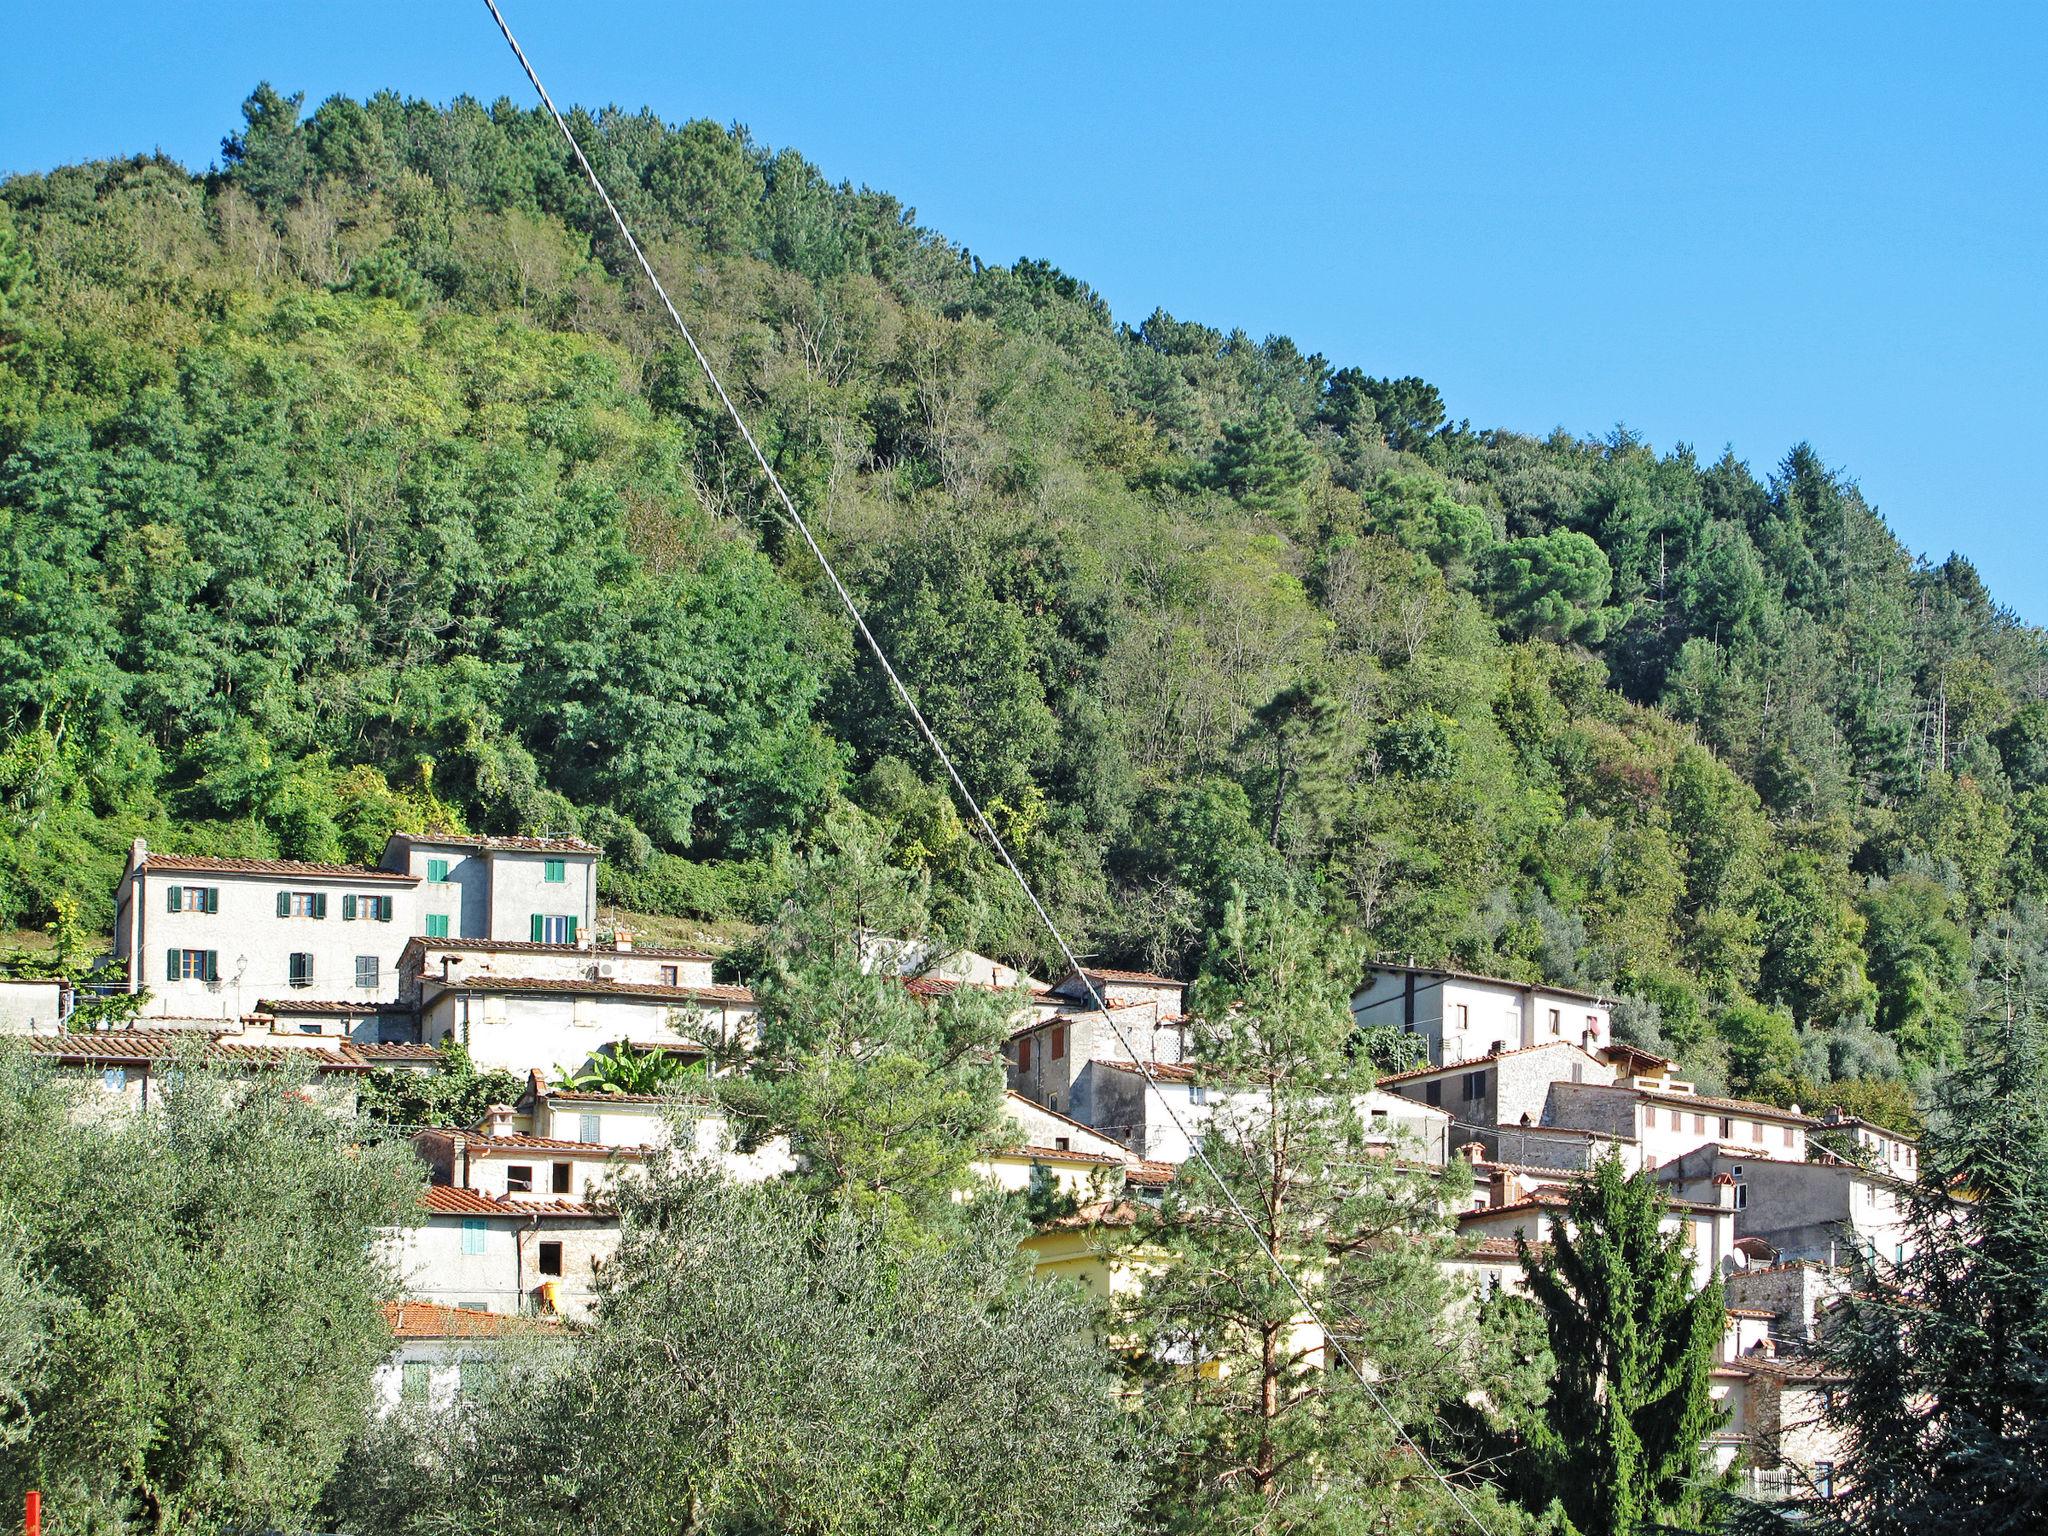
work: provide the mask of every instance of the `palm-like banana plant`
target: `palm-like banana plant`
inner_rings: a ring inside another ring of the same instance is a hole
[[[622,1039],[594,1054],[579,1072],[561,1076],[560,1086],[574,1091],[625,1095],[659,1093],[686,1077],[703,1076],[702,1058],[691,1058],[663,1049],[641,1049]]]

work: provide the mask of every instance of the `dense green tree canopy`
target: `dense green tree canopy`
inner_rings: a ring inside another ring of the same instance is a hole
[[[951,245],[883,192],[827,181],[799,154],[724,128],[611,109],[573,120],[784,475],[1059,919],[1100,957],[1188,970],[1232,886],[1307,876],[1373,949],[1613,992],[1710,1087],[1732,1069],[1716,1023],[1789,1009],[1798,1070],[1751,1076],[1808,1093],[1890,1072],[1921,1082],[1957,1051],[1956,946],[2020,894],[2048,892],[2048,653],[1962,559],[1912,560],[1851,478],[1803,443],[1765,473],[1632,436],[1534,438],[1455,423],[1434,386],[1161,312],[1121,326],[1089,286],[1042,259],[992,266]],[[583,833],[606,846],[606,899],[702,918],[769,918],[827,818],[862,812],[885,825],[891,858],[990,949],[1044,965],[1049,949],[938,781],[543,117],[505,101],[303,100],[264,85],[207,175],[145,156],[10,178],[0,201],[0,923],[46,923],[64,897],[100,927],[130,839],[190,852],[366,858],[395,827]]]

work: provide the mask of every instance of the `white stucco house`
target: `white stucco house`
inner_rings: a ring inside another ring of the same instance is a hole
[[[1430,1065],[1440,1065],[1552,1042],[1565,1042],[1595,1054],[1613,1041],[1609,999],[1574,989],[1409,964],[1376,963],[1352,998],[1352,1014],[1359,1027],[1387,1026],[1422,1038]]]

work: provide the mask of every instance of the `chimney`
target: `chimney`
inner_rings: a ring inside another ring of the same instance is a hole
[[[139,867],[147,862],[149,849],[145,839],[139,836],[132,841],[130,856],[130,868]]]
[[[502,1139],[513,1134],[513,1122],[516,1112],[511,1106],[495,1104],[485,1108],[483,1120],[483,1134],[490,1139]]]
[[[633,948],[633,935],[631,931],[623,927],[615,927],[614,932],[613,947],[616,952],[631,952]]]
[[[540,1069],[534,1068],[529,1071],[527,1092],[538,1108],[541,1100],[547,1095],[547,1086],[544,1074]]]

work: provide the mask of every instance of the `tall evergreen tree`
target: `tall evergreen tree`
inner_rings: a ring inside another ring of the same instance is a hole
[[[1458,1206],[1463,1165],[1442,1171],[1392,1156],[1373,1142],[1360,1107],[1373,1068],[1349,1050],[1351,952],[1314,914],[1283,898],[1253,911],[1241,897],[1231,903],[1193,998],[1206,1019],[1195,1068],[1212,1104],[1201,1135],[1207,1157],[1251,1222],[1239,1220],[1199,1165],[1185,1165],[1156,1215],[1140,1221],[1131,1241],[1148,1278],[1123,1320],[1142,1344],[1146,1403],[1180,1449],[1161,1462],[1154,1514],[1170,1531],[1274,1531],[1458,1527],[1454,1510],[1426,1465],[1403,1448],[1386,1415],[1418,1434],[1466,1385],[1445,1339],[1447,1287],[1436,1262],[1452,1248],[1447,1214]],[[1298,1278],[1349,1357],[1377,1383],[1376,1401],[1309,1320],[1275,1264]]]
[[[1531,1501],[1539,1508],[1556,1501],[1582,1536],[1631,1536],[1658,1525],[1691,1523],[1700,1514],[1702,1443],[1718,1418],[1709,1396],[1709,1374],[1723,1325],[1723,1293],[1718,1278],[1698,1289],[1684,1236],[1660,1229],[1666,1201],[1647,1171],[1630,1176],[1617,1158],[1607,1158],[1572,1193],[1568,1210],[1540,1257],[1521,1243],[1531,1291],[1544,1310],[1556,1372],[1545,1414],[1531,1431]]]
[[[1943,1081],[1921,1153],[1919,1182],[1906,1203],[1906,1255],[1863,1255],[1857,1285],[1828,1337],[1825,1354],[1847,1377],[1830,1413],[1847,1444],[1839,1497],[1823,1508],[1831,1528],[1875,1536],[1946,1528],[1981,1533],[2037,1532],[2048,1519],[2048,910],[2031,903],[1997,921],[1979,942],[1973,1041],[1963,1065]]]

